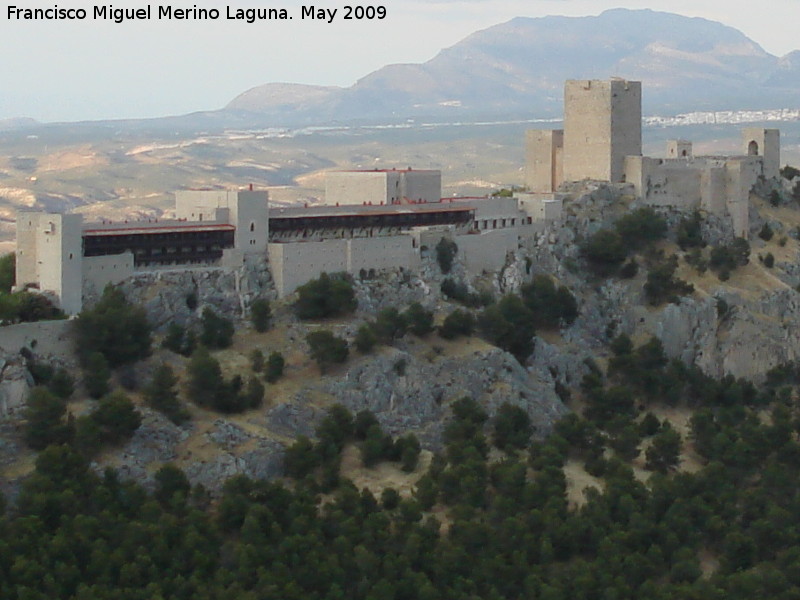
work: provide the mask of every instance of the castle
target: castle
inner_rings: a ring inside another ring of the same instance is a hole
[[[278,296],[282,297],[323,272],[346,272],[360,277],[383,269],[417,269],[424,255],[444,237],[455,240],[469,275],[501,270],[508,255],[550,222],[561,218],[564,195],[557,191],[562,183],[587,179],[631,185],[644,204],[704,210],[730,218],[736,234],[747,237],[749,194],[757,180],[777,178],[780,162],[779,132],[774,129],[744,129],[743,156],[693,157],[691,143],[681,140],[669,142],[667,158],[642,157],[641,82],[614,80],[569,80],[565,84],[564,129],[527,132],[526,183],[532,192],[508,197],[441,198],[441,172],[433,170],[358,170],[330,172],[326,178],[326,206],[270,208],[267,191],[184,190],[176,192],[175,220],[84,223],[80,215],[27,212],[17,213],[17,289],[34,288],[50,295],[67,314],[79,314],[86,297],[141,272],[171,269],[238,268],[250,261],[268,261]]]
[[[747,237],[749,226],[749,194],[759,179],[778,179],[780,164],[780,134],[778,129],[747,128],[743,130],[741,156],[693,156],[691,142],[673,139],[667,143],[667,158],[642,157],[641,108],[641,82],[613,79],[609,81],[571,80],[566,82],[564,97],[564,128],[560,130],[533,130],[526,133],[526,183],[532,191],[543,194],[554,193],[563,182],[592,179],[618,183],[630,183],[643,203],[656,206],[668,206],[686,210],[699,209],[731,219],[736,236]]]

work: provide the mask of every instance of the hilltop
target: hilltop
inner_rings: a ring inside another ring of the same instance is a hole
[[[472,114],[494,119],[506,115],[558,116],[560,107],[562,82],[566,79],[621,77],[642,81],[649,93],[644,98],[644,111],[674,113],[689,110],[755,109],[793,106],[800,84],[797,78],[797,58],[793,52],[782,58],[770,54],[738,30],[713,21],[650,10],[613,9],[596,16],[519,18],[476,32],[422,64],[391,64],[362,77],[353,86],[343,89],[299,87],[294,98],[284,85],[269,84],[248,90],[233,100],[225,109],[257,112],[280,124],[290,118],[300,122],[352,119],[395,119],[424,116],[459,119]]]

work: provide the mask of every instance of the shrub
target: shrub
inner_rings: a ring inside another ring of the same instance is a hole
[[[103,354],[99,352],[94,352],[86,360],[84,371],[84,386],[90,397],[98,399],[107,394],[109,390],[109,382],[111,373],[106,360]]]
[[[315,450],[314,445],[308,437],[301,435],[296,438],[294,443],[286,449],[284,461],[284,469],[287,476],[297,479],[301,479],[312,473],[320,464],[319,456]]]
[[[168,505],[177,493],[185,500],[189,495],[191,488],[190,482],[182,470],[171,463],[167,463],[160,468],[156,473],[154,477],[156,487],[153,496],[157,500],[162,504]]]
[[[377,315],[375,321],[371,326],[374,333],[379,341],[385,344],[389,344],[396,339],[400,338],[405,334],[407,325],[403,316],[395,307],[392,307],[381,310]]]
[[[521,291],[523,300],[532,313],[534,326],[545,328],[552,328],[557,327],[562,319],[569,324],[573,323],[578,314],[577,301],[566,285],[557,287],[551,278],[545,275],[536,275],[531,283],[522,286]]]
[[[321,319],[350,313],[357,308],[357,302],[351,282],[344,276],[332,276],[323,272],[318,279],[312,280],[298,288],[298,298],[294,305],[295,314],[301,319]]]
[[[62,399],[67,399],[72,396],[74,389],[74,380],[70,373],[62,368],[58,368],[54,373],[47,385],[48,390],[56,396]]]
[[[637,275],[639,266],[637,262],[634,258],[631,258],[622,265],[618,273],[621,278],[626,279],[631,279]]]
[[[271,309],[269,301],[263,298],[259,298],[254,300],[251,306],[251,320],[254,327],[257,332],[265,332],[269,328],[271,317]]]
[[[680,296],[691,294],[694,290],[694,286],[674,276],[678,263],[676,255],[672,255],[670,258],[653,266],[648,273],[644,289],[648,302],[652,305],[656,306],[666,302],[676,302]]]
[[[0,294],[9,294],[16,281],[15,277],[16,271],[15,254],[14,252],[3,255],[0,259]]]
[[[130,304],[120,290],[107,285],[100,300],[93,308],[85,310],[79,315],[75,322],[77,337],[77,348],[80,359],[84,362],[95,352],[101,353],[112,368],[137,361],[149,355],[151,346],[151,330],[144,309]]]
[[[800,172],[797,168],[787,165],[780,169],[780,174],[782,178],[792,181],[795,177],[800,176]]]
[[[483,295],[470,292],[466,284],[454,280],[450,278],[445,278],[442,282],[440,288],[442,294],[446,297],[469,307],[478,307],[490,304],[493,299],[487,298]]]
[[[251,370],[255,373],[261,373],[264,369],[264,356],[262,351],[258,349],[254,349],[250,354]]]
[[[424,337],[433,331],[433,326],[434,316],[432,311],[425,309],[419,302],[413,302],[404,312],[402,316],[407,326],[408,330],[418,337]]]
[[[412,434],[408,434],[395,440],[392,451],[395,459],[400,461],[401,465],[401,470],[408,473],[413,472],[417,467],[421,450],[421,446],[416,436]]]
[[[128,397],[123,393],[118,391],[110,394],[101,399],[96,409],[90,414],[90,418],[98,427],[104,442],[108,444],[114,444],[130,437],[141,424],[141,417]]]
[[[371,352],[378,341],[373,329],[370,324],[364,323],[358,328],[354,342],[356,349],[361,353],[365,354]]]
[[[196,347],[197,343],[196,335],[192,330],[188,330],[176,323],[171,323],[168,327],[166,335],[162,343],[163,347],[176,353],[188,357],[193,353]]]
[[[771,240],[774,235],[774,233],[768,222],[765,222],[760,230],[758,235],[762,240],[767,241]]]
[[[518,296],[511,294],[504,297],[496,304],[485,309],[478,318],[478,326],[482,334],[488,341],[512,354],[522,363],[533,351],[533,337],[535,333],[533,314]]]
[[[234,332],[233,322],[229,319],[217,315],[215,311],[209,307],[205,307],[202,313],[200,341],[207,347],[213,349],[222,349],[230,347],[232,344]]]
[[[28,397],[26,407],[23,414],[25,418],[24,438],[27,445],[36,450],[41,450],[50,445],[62,444],[68,442],[71,436],[71,430],[68,424],[64,422],[63,418],[66,412],[66,407],[64,401],[58,398],[44,388],[38,387],[32,389]]]
[[[453,240],[442,237],[435,247],[436,253],[437,261],[443,274],[447,274],[451,271],[454,259],[458,249],[457,245]]]
[[[775,262],[775,258],[773,254],[771,253],[767,253],[767,254],[763,259],[763,264],[768,268],[773,268]]]
[[[329,330],[320,330],[307,335],[306,340],[309,345],[311,356],[315,361],[319,367],[322,373],[325,373],[328,367],[334,364],[344,363],[347,359],[348,355],[348,346],[346,341],[337,337]]]
[[[711,269],[719,274],[722,280],[722,274],[727,272],[729,274],[738,267],[746,265],[749,261],[750,247],[749,243],[744,238],[736,238],[731,244],[712,248],[710,256],[709,265]]]
[[[621,236],[616,231],[606,230],[599,230],[581,245],[581,254],[599,275],[606,276],[615,272],[617,268],[626,258],[627,252]]]
[[[652,470],[664,473],[676,467],[678,463],[681,449],[681,437],[679,433],[666,422],[662,427],[661,431],[653,437],[652,443],[645,453],[646,461],[646,468]]]
[[[532,425],[528,413],[518,406],[505,402],[499,407],[493,422],[493,442],[496,447],[505,451],[519,450],[527,447],[532,431]]]
[[[157,367],[150,381],[142,392],[149,406],[162,413],[174,423],[179,425],[189,419],[189,414],[178,399],[176,387],[178,381],[170,365],[162,364]]]
[[[472,335],[475,325],[475,319],[470,311],[459,309],[454,309],[445,319],[443,323],[439,328],[439,334],[446,339],[454,339],[460,336],[468,336]]]
[[[278,351],[274,351],[268,356],[265,378],[268,383],[274,383],[283,376],[285,365],[285,360],[282,354]]]
[[[205,347],[200,346],[193,353],[187,366],[187,392],[190,400],[201,406],[212,407],[216,403],[216,399],[224,383],[219,362],[211,356]]]
[[[705,242],[702,236],[702,218],[699,211],[695,211],[691,217],[684,217],[678,224],[676,230],[676,240],[679,246],[683,250],[690,248],[701,248],[705,246]]]
[[[667,231],[667,224],[665,219],[656,213],[652,207],[642,207],[623,216],[616,223],[616,231],[628,250],[636,250],[664,238]]]

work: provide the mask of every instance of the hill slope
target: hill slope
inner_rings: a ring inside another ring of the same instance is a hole
[[[560,114],[563,80],[570,78],[605,78],[613,75],[644,81],[646,111],[774,107],[790,102],[799,88],[791,55],[781,59],[764,51],[758,44],[735,29],[713,21],[648,10],[613,9],[591,17],[569,17],[517,18],[475,33],[423,64],[391,64],[365,76],[350,88],[339,90],[327,88],[316,103],[305,88],[294,100],[295,117],[308,119],[311,110],[320,119],[411,117],[417,115],[509,114],[534,112],[538,116]],[[249,90],[228,106],[286,117],[288,94],[283,94],[279,113],[273,101],[257,102],[259,95],[271,96],[275,83]],[[243,106],[242,96],[252,100]]]

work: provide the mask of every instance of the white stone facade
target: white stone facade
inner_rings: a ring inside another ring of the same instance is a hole
[[[326,203],[330,205],[383,205],[417,203],[433,203],[441,200],[441,170],[392,169],[390,170],[369,170],[333,171],[326,173],[326,186],[325,193]]]

